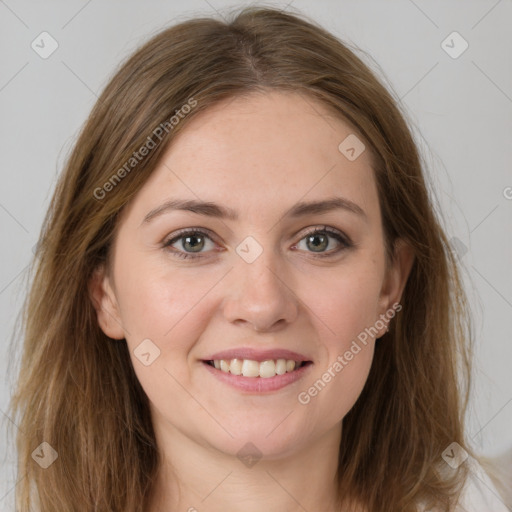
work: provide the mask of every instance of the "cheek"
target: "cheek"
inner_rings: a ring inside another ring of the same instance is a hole
[[[157,346],[160,351],[158,358],[160,364],[175,370],[178,362],[183,366],[183,362],[203,331],[208,320],[205,307],[208,303],[208,294],[218,281],[218,276],[211,273],[203,273],[199,279],[197,271],[186,268],[170,271],[168,266],[160,264],[150,266],[147,262],[133,258],[129,261],[119,262],[117,278],[118,297],[121,319],[126,332],[126,339],[133,358],[133,352],[142,341],[148,339]]]
[[[347,342],[355,337],[366,328],[372,326],[378,316],[379,296],[382,278],[379,265],[369,259],[362,258],[354,265],[349,265],[319,279],[313,278],[305,282],[301,292],[307,304],[314,313],[314,318],[318,319],[319,327],[323,324],[322,332],[326,335],[323,341],[330,351],[344,351]]]
[[[334,425],[346,415],[357,400],[366,382],[373,361],[374,341],[372,328],[378,318],[377,312],[381,278],[379,265],[370,259],[360,258],[358,264],[332,274],[329,279],[322,279],[323,286],[312,286],[313,281],[308,282],[312,293],[306,295],[308,304],[315,314],[316,331],[321,333],[320,339],[325,356],[309,380],[302,389],[303,394],[299,398],[300,403],[315,411],[315,415],[326,424]]]
[[[368,323],[365,316],[350,302],[342,315],[338,315],[338,323],[333,325],[338,328],[338,335],[323,339],[327,357],[315,366],[315,371],[298,396],[299,403],[306,406],[314,417],[327,428],[333,426],[341,421],[355,404],[367,380],[373,359],[375,340],[365,330]],[[349,311],[348,306],[355,308]]]
[[[178,419],[174,417],[174,410],[187,410],[195,407],[184,390],[191,388],[191,370],[193,365],[198,363],[190,354],[201,335],[205,330],[209,317],[205,308],[208,307],[208,294],[218,280],[218,276],[205,274],[200,280],[192,271],[172,271],[158,267],[148,270],[147,264],[137,273],[137,265],[132,261],[129,272],[124,273],[119,265],[119,301],[122,321],[126,331],[126,339],[135,373],[141,385],[152,403],[156,404],[178,423]],[[199,408],[194,414],[205,414]]]
[[[162,341],[166,333],[170,333],[176,324],[191,311],[201,295],[205,294],[208,288],[208,283],[203,280],[194,279],[194,274],[181,269],[170,271],[171,266],[164,261],[155,261],[154,257],[141,253],[131,253],[128,257],[116,259],[116,280],[118,292],[117,296],[123,323],[131,338],[154,336],[157,340]]]
[[[374,342],[370,341],[365,345],[358,342],[358,346],[353,345],[345,351],[335,357],[336,358],[315,382],[315,387],[321,389],[319,393],[325,393],[321,407],[325,416],[326,423],[334,425],[343,419],[352,408],[358,399],[367,380],[373,357]]]

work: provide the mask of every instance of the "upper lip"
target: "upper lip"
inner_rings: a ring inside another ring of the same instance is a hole
[[[275,360],[280,359],[293,360],[299,362],[303,362],[312,361],[309,358],[299,353],[285,349],[273,349],[261,350],[248,347],[241,347],[217,352],[204,360],[213,360],[249,359],[260,362],[268,360]]]

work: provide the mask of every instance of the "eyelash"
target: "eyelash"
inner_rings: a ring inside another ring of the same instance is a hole
[[[312,254],[316,257],[321,258],[327,258],[335,256],[341,251],[345,249],[351,248],[353,244],[348,237],[341,232],[327,226],[320,228],[316,228],[310,232],[306,233],[299,241],[299,242],[306,238],[314,235],[318,233],[326,234],[336,239],[343,246],[333,252]],[[165,248],[169,247],[177,241],[189,235],[195,235],[199,234],[205,236],[211,240],[214,241],[208,232],[200,228],[186,228],[176,233],[176,235],[171,239],[164,242],[163,247]],[[195,259],[201,258],[205,257],[198,254],[187,253],[174,249],[169,252],[174,256],[184,259]]]

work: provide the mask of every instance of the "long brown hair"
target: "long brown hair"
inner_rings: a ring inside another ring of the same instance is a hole
[[[160,463],[149,411],[148,400],[135,375],[125,341],[111,340],[100,330],[87,286],[96,267],[107,260],[119,213],[148,179],[163,152],[190,120],[221,100],[258,91],[279,90],[297,92],[320,101],[358,130],[375,158],[374,174],[378,188],[387,247],[401,237],[413,247],[416,258],[402,297],[403,309],[376,345],[373,364],[361,396],[343,420],[343,436],[339,456],[340,496],[357,499],[372,511],[416,511],[420,502],[451,511],[468,472],[465,463],[454,470],[443,461],[442,452],[453,442],[475,456],[466,443],[463,426],[470,384],[471,329],[456,259],[439,222],[423,172],[423,164],[399,104],[353,50],[305,16],[254,6],[237,13],[227,22],[209,18],[195,18],[163,30],[128,58],[104,89],[83,128],[58,183],[42,228],[30,289],[23,315],[23,350],[18,385],[10,406],[19,426],[17,434],[18,465],[17,511],[28,512],[33,502],[43,511],[68,510],[145,511]],[[59,454],[55,462],[45,469],[36,464],[32,452],[44,441]],[[145,156],[134,162],[134,154],[150,140],[154,143]]]

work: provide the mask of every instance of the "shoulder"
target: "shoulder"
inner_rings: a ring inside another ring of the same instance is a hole
[[[469,473],[454,510],[454,512],[512,512],[512,508],[510,508],[505,504],[504,499],[500,494],[495,485],[480,463],[469,457],[466,462],[469,466]],[[421,512],[437,512],[437,508],[428,508],[424,503],[420,503],[418,510]]]
[[[488,475],[480,464],[473,460],[467,459],[470,466],[470,471],[459,500],[457,512],[480,512],[484,511],[495,512],[510,512],[510,510],[505,504],[502,497]]]

